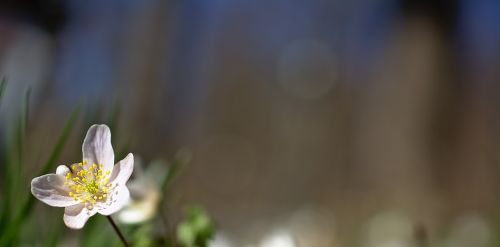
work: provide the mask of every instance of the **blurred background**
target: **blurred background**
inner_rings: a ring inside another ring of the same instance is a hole
[[[72,148],[66,149],[58,162],[79,159],[78,149],[85,131],[92,122],[102,121],[119,108],[113,141],[147,161],[159,158],[170,159],[181,147],[190,150],[193,158],[175,182],[167,204],[174,220],[185,203],[201,203],[217,223],[217,235],[211,246],[295,247],[312,246],[408,247],[421,246],[500,246],[500,151],[500,2],[495,0],[393,0],[234,1],[124,0],[118,1],[4,0],[0,2],[0,74],[9,80],[0,112],[1,140],[7,138],[27,88],[31,88],[31,103],[27,150],[26,175],[33,177],[55,137],[76,105],[84,101],[85,109],[80,131],[71,138]]]

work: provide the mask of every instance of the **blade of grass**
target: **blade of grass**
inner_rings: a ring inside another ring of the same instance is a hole
[[[17,132],[17,140],[18,164],[19,166],[22,162],[23,155],[24,151],[24,142],[26,134],[27,129],[27,125],[29,118],[30,96],[31,98],[31,88],[27,88],[25,95],[24,104],[22,108],[22,113],[19,117],[17,125],[16,134]]]
[[[4,227],[6,224],[7,218],[9,214],[8,211],[8,200],[6,200],[7,195],[6,194],[7,189],[8,191],[8,187],[4,185],[0,189],[2,193],[3,197],[1,200],[0,205],[0,232],[4,232]],[[2,77],[1,81],[0,82],[0,105],[1,107],[2,100],[5,90],[7,84],[7,80],[6,77]],[[5,169],[5,164],[7,163],[7,159],[6,155],[7,151],[7,149],[5,146],[4,150],[0,150],[0,152],[5,151],[2,153],[0,153],[1,156],[0,159],[4,161],[4,167],[0,167],[1,170]],[[0,175],[0,179],[2,179],[2,181],[6,181],[6,177],[7,175],[6,171],[2,171]]]
[[[24,161],[24,151],[26,139],[27,124],[29,117],[30,97],[31,93],[31,89],[29,87],[26,91],[21,113],[18,117],[16,124],[16,135],[14,140],[16,149],[12,151],[14,151],[15,156],[10,161],[7,165],[9,177],[10,192],[13,197],[10,201],[14,203],[20,188],[21,173]]]
[[[10,206],[11,192],[10,187],[11,179],[9,165],[12,161],[12,155],[13,150],[12,143],[6,140],[5,152],[5,156],[3,170],[2,174],[3,176],[2,180],[3,184],[2,188],[3,190],[3,196],[2,200],[3,208],[2,214],[0,217],[0,229],[7,225],[10,220]]]
[[[16,193],[18,185],[17,167],[20,161],[19,160],[20,147],[22,146],[21,134],[19,133],[21,124],[19,116],[15,124],[15,135],[8,138],[6,149],[7,153],[6,152],[5,175],[5,181],[4,185],[5,189],[5,197],[6,211],[9,212],[11,211],[11,207],[14,202],[16,198]],[[7,215],[7,220],[9,220],[10,215]]]
[[[3,203],[0,203],[0,232],[4,232],[5,231],[4,228],[4,223],[3,225],[4,219],[2,218],[4,218],[6,213],[5,206]]]
[[[52,151],[42,168],[39,174],[46,174],[51,170],[53,165],[61,153],[66,142],[72,130],[79,115],[81,109],[81,105],[78,105],[72,113],[61,133],[58,138],[57,142],[54,146]],[[27,218],[33,207],[36,200],[31,194],[28,198],[20,207],[20,209],[10,224],[7,230],[0,238],[0,246],[9,246],[12,240],[16,237],[19,232],[23,222],[25,218]]]
[[[28,123],[29,121],[30,106],[31,100],[31,87],[28,87],[25,94],[24,111],[24,117],[23,122],[24,126],[23,127],[26,133]]]
[[[7,80],[6,77],[2,77],[1,81],[0,82],[0,106],[1,104],[2,98],[7,84]]]
[[[7,77],[2,77],[1,81],[0,82],[0,105],[1,107],[2,100],[6,86],[7,81],[6,78]],[[4,222],[5,212],[5,207],[4,203],[5,199],[4,197],[2,200],[2,205],[0,213],[0,230],[2,230],[2,223]],[[0,190],[2,190],[2,195],[5,195],[5,190],[8,189],[4,186],[1,187]],[[6,148],[3,150],[0,150],[0,152],[4,150],[3,154],[1,152],[0,154],[3,155],[6,154],[7,153]],[[1,157],[4,162],[5,160],[4,165],[6,162],[6,157],[4,156],[2,157]],[[5,181],[5,177],[3,175],[2,180],[3,181]],[[7,174],[4,172],[2,172],[2,174]],[[0,169],[3,169],[1,166]]]
[[[1,171],[3,185],[1,189],[3,197],[1,201],[3,210],[0,213],[0,230],[4,231],[3,230],[7,223],[10,219],[10,210],[12,194],[13,185],[13,171],[12,166],[15,149],[8,133],[5,141],[5,145],[3,148],[2,160],[4,161],[2,168],[1,166],[2,172]],[[6,77],[3,77],[0,83],[0,104],[4,94],[7,82]]]
[[[23,160],[24,148],[24,144],[26,137],[28,121],[29,121],[30,97],[31,99],[31,89],[29,86],[25,93],[24,103],[22,111],[22,115],[20,116],[18,128],[17,132],[18,144],[18,169],[20,169]]]
[[[21,173],[24,161],[24,153],[26,140],[29,117],[30,102],[31,94],[31,89],[29,86],[25,94],[24,104],[17,129],[17,137],[18,149],[17,151],[18,155],[16,169],[17,167],[15,177],[21,180]],[[17,194],[17,190],[13,193]]]

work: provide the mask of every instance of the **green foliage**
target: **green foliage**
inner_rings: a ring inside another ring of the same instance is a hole
[[[23,203],[17,205],[18,211],[12,219],[6,216],[2,216],[0,224],[5,229],[1,229],[3,233],[0,239],[0,246],[8,246],[15,242],[21,231],[23,222],[29,217],[36,200],[30,193]],[[73,128],[78,117],[81,108],[79,105],[73,112],[68,120],[59,136],[57,141],[42,168],[39,174],[45,174],[54,169],[55,162],[60,155]],[[4,187],[7,195],[12,192],[10,188],[13,185],[17,185],[21,182],[25,182],[18,176],[13,177],[4,177],[3,180],[8,181],[9,185]],[[5,196],[3,204],[3,208],[8,208],[4,211],[8,215],[15,213],[10,210],[9,205],[11,203],[9,200],[10,196]],[[19,166],[22,164],[17,164],[10,159],[8,159],[7,165],[7,169],[14,170],[14,164]],[[7,155],[9,156],[11,150],[7,150]],[[10,172],[5,175],[9,176],[13,173]],[[25,139],[24,135],[22,135],[22,139]],[[17,198],[18,194],[14,194]]]
[[[13,205],[18,197],[18,189],[23,186],[20,184],[21,178],[21,168],[23,163],[23,159],[25,136],[29,112],[30,93],[30,89],[28,89],[25,96],[24,104],[15,124],[15,136],[6,135],[9,137],[6,145],[5,160],[3,183],[3,189],[2,193],[4,197],[2,206],[3,210],[0,216],[0,229],[3,228],[10,219],[10,212]],[[3,91],[5,80],[3,80],[0,86],[0,90]],[[4,94],[1,91],[0,94]]]
[[[145,224],[135,227],[134,226],[132,230],[131,228],[132,235],[131,233],[131,245],[137,247],[146,247],[155,246],[153,239],[152,240],[151,235],[153,231],[154,226],[150,223],[146,224]]]
[[[212,220],[203,208],[199,206],[191,206],[186,209],[185,214],[185,219],[177,226],[177,230],[176,234],[178,242],[185,247],[205,247],[208,245],[208,241],[212,238],[215,230],[215,226]]]

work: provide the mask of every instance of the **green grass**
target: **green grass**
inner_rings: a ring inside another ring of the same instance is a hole
[[[30,214],[36,201],[35,197],[28,193],[27,197],[23,202],[18,205],[19,209],[13,218],[7,217],[2,217],[2,229],[3,233],[0,239],[0,246],[9,246],[16,242],[21,230],[23,223]],[[73,111],[66,123],[51,151],[50,154],[39,172],[40,175],[48,173],[55,169],[54,165],[61,153],[75,124],[80,112],[81,108],[79,105]],[[10,185],[19,183],[19,177],[15,177],[14,179],[10,179],[7,177],[3,177],[4,181],[8,181]],[[11,161],[7,165],[8,169],[13,169],[11,166],[15,163]],[[14,213],[7,205],[7,215]],[[6,188],[5,193],[9,195],[10,187],[3,187]],[[3,204],[10,205],[11,201],[7,201]],[[8,195],[4,198],[8,200]],[[8,225],[8,227],[4,226]]]

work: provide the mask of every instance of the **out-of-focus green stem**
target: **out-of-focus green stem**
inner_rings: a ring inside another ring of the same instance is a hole
[[[127,247],[129,246],[124,236],[120,230],[115,223],[111,216],[106,216],[106,217],[112,226],[114,230],[118,236],[125,247]]]

